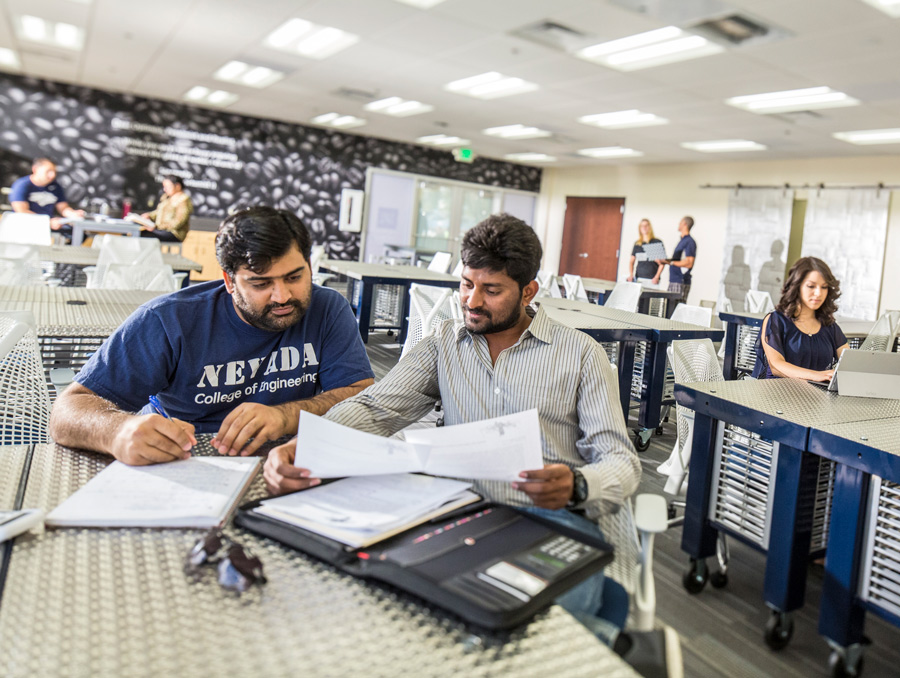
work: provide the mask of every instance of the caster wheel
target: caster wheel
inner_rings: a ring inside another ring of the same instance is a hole
[[[675,507],[671,505],[670,504],[667,508],[667,516],[668,520],[674,520],[677,516],[677,511]]]
[[[387,335],[388,337],[392,337],[394,335],[394,331],[392,330],[387,330]]]
[[[787,646],[792,636],[793,630],[793,619],[782,613],[774,612],[766,625],[764,637],[767,645],[774,650],[780,650]]]
[[[649,435],[645,440],[640,431],[635,433],[634,439],[634,443],[635,447],[638,452],[644,452],[649,449],[650,444],[650,440]]]
[[[837,652],[832,652],[829,659],[829,666],[831,678],[858,678],[862,673],[864,663],[864,659],[861,655],[854,668],[852,669],[847,666],[845,656]]]
[[[661,425],[655,429],[655,435],[660,436],[664,435],[663,434],[663,426]]]
[[[690,594],[699,594],[704,588],[708,579],[708,572],[706,566],[705,561],[692,559],[689,569],[684,573],[682,581],[684,587]]]
[[[726,587],[728,583],[728,577],[727,573],[718,570],[711,573],[709,579],[711,585],[715,588],[720,589]]]

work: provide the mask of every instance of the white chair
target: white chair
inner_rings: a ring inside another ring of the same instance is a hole
[[[607,308],[636,312],[639,304],[640,297],[644,288],[640,283],[630,282],[617,282],[613,290],[606,298],[604,305]]]
[[[697,306],[681,303],[675,308],[670,320],[692,324],[707,328],[711,327],[712,317],[712,309],[707,307]]]
[[[748,313],[767,313],[776,310],[770,294],[766,291],[754,290],[750,290],[746,292],[745,301],[745,308]]]
[[[551,298],[562,298],[555,275],[549,272],[539,270],[536,279],[539,285],[539,289],[536,298],[550,297]]]
[[[24,445],[50,442],[48,428],[51,406],[48,388],[37,340],[34,317],[29,311],[0,312],[0,445]]]
[[[900,331],[900,311],[885,311],[876,321],[866,338],[860,346],[860,350],[873,351],[892,351],[895,342],[894,338]]]
[[[429,262],[427,270],[442,273],[447,273],[449,270],[452,257],[451,253],[447,252],[439,251],[434,254],[433,259]]]
[[[401,354],[401,359],[407,355],[416,344],[433,333],[439,324],[445,320],[462,318],[462,314],[460,309],[458,291],[454,296],[454,289],[412,284],[409,291],[410,297],[410,313],[406,338]]]
[[[578,301],[588,301],[588,297],[581,276],[574,274],[564,274],[563,279],[564,287],[566,291],[566,298],[570,299],[574,299]]]
[[[462,260],[460,259],[457,263],[452,272],[453,277],[461,277],[462,272],[464,267]]]
[[[98,267],[98,273],[102,270],[102,276],[93,276],[89,278],[87,288],[173,292],[180,288],[185,273],[175,274],[171,266],[167,265],[154,266],[150,265],[110,264],[102,268]]]
[[[14,243],[0,242],[0,284],[7,285],[40,285],[44,282],[39,250],[33,245]]]
[[[319,273],[320,262],[325,259],[326,249],[324,245],[313,245],[311,248],[309,265],[313,283],[319,285],[324,285],[326,281],[335,277],[335,274],[325,273]]]
[[[97,267],[112,263],[121,264],[164,265],[160,242],[154,238],[139,238],[123,237],[109,234],[94,238],[92,247],[100,250]]]
[[[52,235],[49,216],[11,212],[5,212],[0,219],[0,241],[4,242],[37,245],[52,245]]]

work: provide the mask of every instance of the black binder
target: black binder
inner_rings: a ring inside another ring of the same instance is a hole
[[[366,548],[351,549],[340,543],[269,516],[253,512],[260,500],[242,506],[235,515],[235,524],[323,560],[352,575],[387,583],[456,614],[469,622],[491,629],[506,629],[525,622],[552,603],[555,598],[602,569],[613,557],[613,547],[605,542],[505,506],[489,505],[441,521],[423,524]]]

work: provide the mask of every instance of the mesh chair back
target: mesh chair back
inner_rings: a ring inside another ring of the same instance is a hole
[[[52,245],[50,222],[50,216],[7,212],[0,217],[0,241],[10,243],[16,243],[38,245]]]
[[[315,245],[311,247],[310,256],[310,260],[309,262],[311,275],[317,275],[320,263],[325,257],[325,245]]]
[[[461,259],[460,259],[455,266],[451,274],[455,277],[460,277],[463,271],[464,265]]]
[[[97,277],[91,281],[91,287],[106,289],[133,290],[172,292],[178,289],[172,267],[167,265],[154,266],[148,265],[136,265],[110,264],[104,267],[98,266]]]
[[[447,273],[449,270],[452,257],[451,253],[440,251],[435,253],[427,268],[431,271],[442,273]]]
[[[640,283],[628,282],[618,282],[606,299],[604,306],[613,309],[623,310],[636,313],[643,288]]]
[[[588,301],[587,295],[581,275],[569,274],[564,274],[563,277],[564,286],[566,291],[566,298],[573,299],[580,301]]]
[[[38,346],[33,316],[28,312],[0,313],[0,445],[23,445],[49,442],[48,427],[51,407],[46,379]]]
[[[439,324],[445,320],[452,319],[461,315],[461,311],[452,309],[453,304],[459,305],[458,296],[454,300],[453,289],[412,284],[410,288],[410,315],[408,324],[407,335],[401,354],[401,359],[407,355],[412,348],[424,338],[431,335]]]
[[[860,350],[873,351],[873,352],[884,351],[892,351],[895,342],[894,338],[900,331],[900,311],[887,311],[879,317],[864,341],[860,346]]]
[[[745,307],[748,313],[767,313],[776,310],[770,294],[766,291],[754,290],[750,290],[746,293],[745,300]]]
[[[98,268],[111,264],[158,266],[163,266],[164,262],[161,250],[160,241],[154,238],[142,238],[124,237],[107,234],[98,239],[95,238],[94,245],[100,249],[97,264]]]
[[[556,276],[549,272],[539,270],[536,279],[539,285],[539,289],[536,298],[548,297],[555,298],[563,298],[556,280]]]
[[[712,319],[712,309],[700,306],[689,305],[681,302],[675,309],[672,314],[671,319],[673,321],[688,323],[701,326],[706,328],[710,327]]]
[[[43,285],[43,273],[38,248],[32,245],[0,242],[0,285]]]

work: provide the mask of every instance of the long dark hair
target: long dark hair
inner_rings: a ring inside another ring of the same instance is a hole
[[[776,309],[788,317],[793,318],[799,314],[801,303],[800,292],[802,284],[808,274],[815,271],[821,274],[828,286],[827,298],[815,312],[816,318],[824,325],[830,325],[834,323],[834,315],[837,309],[836,301],[841,296],[840,284],[824,261],[815,257],[803,257],[795,262],[791,268],[782,289],[782,295]]]

